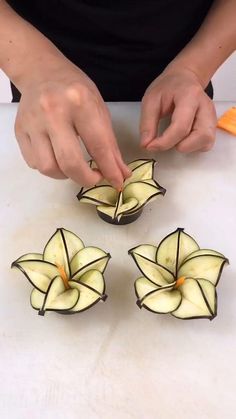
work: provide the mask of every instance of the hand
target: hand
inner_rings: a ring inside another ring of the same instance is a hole
[[[66,59],[61,58],[48,67],[45,60],[45,68],[38,73],[37,78],[32,71],[32,79],[21,87],[22,96],[19,106],[15,126],[15,132],[22,154],[29,167],[37,169],[43,174],[56,179],[70,178],[84,186],[93,186],[103,178],[110,182],[115,188],[120,189],[125,178],[129,176],[130,171],[123,161],[113,131],[109,112],[95,84],[79,69]],[[84,159],[80,145],[81,139],[88,152],[97,164],[98,170],[92,170]]]
[[[165,70],[163,74],[153,81],[145,93],[142,102],[142,106],[140,126],[141,138],[141,146],[151,151],[161,151],[168,150],[174,147],[179,151],[185,153],[196,151],[208,151],[214,146],[216,126],[217,122],[215,108],[212,102],[204,91],[203,87],[195,74],[188,70],[171,71]],[[160,119],[168,114],[172,114],[170,126],[164,132],[160,137],[157,132]]]

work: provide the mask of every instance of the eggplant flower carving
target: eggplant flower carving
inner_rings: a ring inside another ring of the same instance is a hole
[[[143,159],[131,162],[128,166],[132,170],[132,174],[130,178],[126,179],[123,185],[123,189],[119,192],[110,185],[104,183],[88,189],[82,188],[77,196],[79,201],[83,203],[88,203],[96,205],[98,214],[103,220],[113,224],[126,224],[135,221],[141,213],[145,205],[155,199],[159,195],[165,195],[166,190],[154,180],[154,169],[155,161],[153,160]],[[92,161],[91,163],[92,167],[96,167]]]
[[[217,300],[216,287],[219,281],[224,265],[229,262],[224,255],[216,251],[208,249],[200,249],[197,243],[192,237],[185,233],[183,229],[179,228],[163,239],[157,247],[146,244],[138,246],[130,250],[129,253],[132,257],[143,275],[135,281],[135,291],[138,299],[137,303],[140,308],[143,307],[153,312],[162,314],[169,313],[178,318],[183,319],[204,318],[213,319],[217,314]]]
[[[12,267],[18,268],[25,276],[34,287],[31,293],[31,305],[34,309],[38,310],[40,315],[44,315],[46,311],[55,311],[64,314],[74,314],[88,309],[100,300],[106,300],[105,289],[105,283],[103,275],[111,255],[96,247],[85,247],[82,241],[78,236],[71,232],[60,227],[47,243],[42,254],[36,253],[31,253],[23,255],[12,263]]]

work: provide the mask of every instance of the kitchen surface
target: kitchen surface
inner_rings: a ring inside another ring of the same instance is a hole
[[[138,146],[139,103],[110,103],[109,107],[120,146],[127,163],[137,158],[152,157],[157,160],[155,178],[168,192],[146,207],[141,217],[134,223],[124,226],[109,225],[97,217],[95,207],[79,203],[75,196],[81,188],[70,180],[58,181],[47,178],[28,168],[21,157],[14,135],[14,118],[18,106],[11,104],[0,104],[0,186],[1,194],[0,217],[0,276],[1,280],[0,305],[0,415],[1,419],[168,419],[234,419],[236,415],[235,395],[236,383],[236,307],[235,303],[236,287],[236,137],[218,129],[216,145],[211,152],[182,155],[174,150],[160,154],[145,153]],[[158,315],[137,307],[133,283],[140,273],[128,253],[129,249],[141,243],[158,244],[161,239],[178,227],[183,227],[202,247],[217,250],[229,259],[230,265],[225,268],[218,286],[218,316],[213,320],[180,320],[168,315]],[[111,253],[112,258],[105,273],[108,298],[83,313],[68,316],[47,312],[44,318],[30,307],[31,285],[19,271],[10,269],[12,261],[24,253],[41,252],[46,242],[58,227],[63,227],[79,235],[86,245],[97,246]],[[215,102],[219,116],[234,104],[230,102]]]

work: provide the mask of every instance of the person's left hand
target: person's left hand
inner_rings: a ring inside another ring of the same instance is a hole
[[[141,146],[151,151],[164,151],[174,147],[180,152],[187,153],[195,151],[208,151],[214,146],[216,127],[217,122],[215,108],[212,100],[208,97],[196,75],[192,72],[188,70],[172,71],[166,70],[157,78],[153,81],[146,91],[142,100],[142,105],[140,125],[141,142]],[[170,114],[172,115],[170,125],[161,136],[158,136],[158,125],[161,118]]]

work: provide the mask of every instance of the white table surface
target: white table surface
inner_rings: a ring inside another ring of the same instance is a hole
[[[216,146],[212,152],[185,156],[173,151],[155,156],[159,162],[155,178],[167,189],[166,196],[151,204],[140,219],[132,225],[119,227],[110,225],[97,218],[94,207],[79,204],[75,196],[80,188],[70,181],[54,181],[31,170],[24,164],[14,139],[13,125],[16,105],[0,105],[0,180],[1,194],[0,217],[0,382],[0,419],[202,419],[232,419],[236,417],[236,220],[236,138],[218,130]],[[218,316],[214,321],[202,320],[182,321],[169,316],[156,315],[137,307],[133,283],[139,272],[127,253],[128,249],[140,243],[148,242],[157,244],[162,238],[179,226],[195,237],[201,246],[215,249],[225,254],[232,263],[225,269],[218,288]],[[32,251],[41,252],[46,241],[57,227],[62,226],[75,232],[89,245],[97,245],[112,253],[112,258],[106,273],[107,292],[109,297],[105,303],[101,302],[90,310],[79,315],[65,316],[49,313],[42,318],[30,307],[29,300],[31,286],[20,272],[10,270],[10,263],[23,253]],[[138,149],[138,104],[111,104],[110,107],[120,145],[128,161],[148,155]],[[217,103],[218,115],[233,104],[229,103]]]

